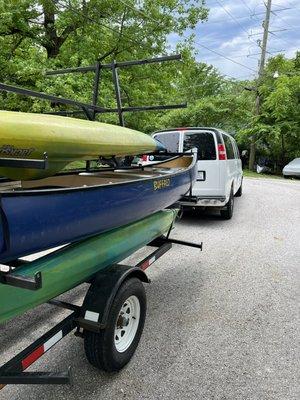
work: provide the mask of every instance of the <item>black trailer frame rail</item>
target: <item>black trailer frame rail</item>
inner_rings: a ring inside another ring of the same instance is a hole
[[[96,323],[82,317],[85,313],[82,307],[58,300],[54,299],[47,302],[49,304],[63,308],[73,312],[65,318],[42,336],[2,366],[0,368],[0,390],[4,388],[7,384],[72,384],[72,371],[70,366],[65,372],[26,372],[24,371],[59,342],[67,335],[76,329],[75,336],[83,337],[82,329],[99,332],[100,329],[105,329],[105,324],[100,322]],[[173,243],[183,245],[200,249],[202,252],[202,242],[198,244],[170,238],[168,232],[167,236],[162,236],[152,241],[146,246],[157,247],[154,251],[139,262],[133,267],[117,264],[116,266],[123,270],[125,266],[128,269],[145,271],[151,265],[170,250]],[[87,280],[97,277],[97,274]]]
[[[33,291],[38,290],[43,287],[42,286],[42,275],[39,271],[35,273],[33,277],[29,277],[21,275],[16,274],[12,274],[12,269],[10,269],[6,272],[0,271],[0,283],[24,289],[33,290]]]
[[[22,168],[37,169],[48,169],[48,157],[46,152],[44,152],[43,157],[44,155],[43,159],[33,159],[11,158],[0,158],[0,167]]]

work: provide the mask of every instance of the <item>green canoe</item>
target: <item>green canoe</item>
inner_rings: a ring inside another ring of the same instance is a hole
[[[147,153],[163,149],[162,145],[150,136],[138,131],[118,126],[92,121],[51,115],[4,111],[0,111],[0,158],[21,159],[44,159],[44,153],[47,153],[49,169],[43,170],[24,168],[0,167],[0,175],[15,180],[24,180],[37,179],[53,175],[61,170],[70,163],[77,160],[88,160],[97,159],[101,156],[116,156],[133,155]]]
[[[177,210],[163,210],[136,222],[90,238],[78,243],[75,243],[18,268],[16,274],[32,277],[39,270],[42,274],[42,288],[35,291],[13,287],[0,283],[0,324],[61,294],[78,285],[97,272],[123,260],[137,250],[168,231],[177,214]]]

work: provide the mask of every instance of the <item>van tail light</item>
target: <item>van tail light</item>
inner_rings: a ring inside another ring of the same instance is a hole
[[[143,162],[147,162],[148,160],[148,155],[144,154],[146,155],[142,155],[141,158],[141,159]]]
[[[218,154],[219,160],[226,160],[227,158],[225,146],[222,144],[218,144]]]

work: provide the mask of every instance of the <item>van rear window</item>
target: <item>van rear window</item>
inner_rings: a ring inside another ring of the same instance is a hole
[[[192,149],[196,147],[198,150],[198,160],[216,160],[216,148],[213,134],[210,132],[200,132],[198,133],[186,133],[184,137],[183,150],[186,151]]]

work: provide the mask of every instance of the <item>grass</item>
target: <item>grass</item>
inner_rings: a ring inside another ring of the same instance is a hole
[[[78,169],[85,168],[86,164],[86,162],[84,161],[75,161],[67,165],[64,169],[64,171],[66,171],[74,169]]]
[[[277,179],[283,179],[283,177],[281,176],[276,175],[266,174],[263,173],[259,174],[256,172],[248,170],[249,169],[245,169],[243,170],[243,174],[245,177],[260,178]]]

